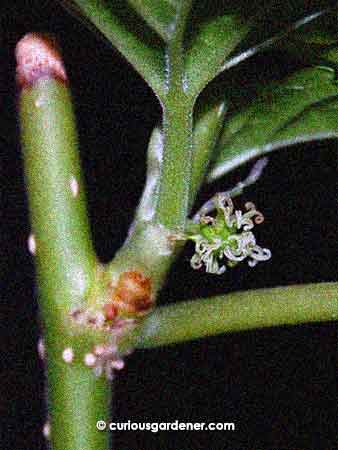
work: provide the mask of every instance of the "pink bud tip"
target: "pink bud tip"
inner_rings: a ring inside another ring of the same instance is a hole
[[[42,78],[50,78],[59,79],[66,83],[67,77],[61,56],[58,50],[54,39],[47,35],[35,33],[28,33],[17,44],[15,53],[16,57],[17,65],[16,77],[19,87],[23,88],[34,84],[34,83]]]

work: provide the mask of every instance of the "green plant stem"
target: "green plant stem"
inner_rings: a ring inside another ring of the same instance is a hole
[[[189,208],[191,209],[196,195],[202,183],[208,168],[211,156],[223,125],[225,108],[225,101],[214,96],[204,95],[198,103],[196,107],[197,111],[194,115],[193,144],[193,153]],[[137,210],[134,221],[130,229],[130,236],[140,222],[150,222],[153,218],[155,214],[155,208],[158,200],[159,186],[161,178],[161,173],[163,149],[163,133],[159,127],[155,127],[151,135],[148,146],[147,157],[147,172],[146,183]]]
[[[113,260],[107,267],[107,273],[110,279],[114,278],[119,272],[134,269],[142,271],[151,277],[156,293],[161,287],[171,263],[178,254],[179,248],[174,251],[170,251],[171,244],[168,240],[168,230],[152,223],[159,194],[159,186],[161,179],[161,174],[163,147],[163,133],[156,126],[151,136],[148,148],[147,177],[145,188],[133,223],[131,227],[129,237],[124,245],[115,256]],[[193,138],[194,142],[190,196],[188,207],[190,209],[207,169],[209,160],[220,130],[223,119],[224,109],[224,102],[207,96],[199,106],[195,119]]]
[[[115,255],[113,259],[106,267],[106,278],[107,282],[117,280],[119,274],[126,271],[137,271],[142,273],[151,279],[152,285],[152,291],[155,296],[162,286],[171,264],[177,254],[178,246],[174,249],[168,239],[170,235],[169,230],[162,226],[154,223],[137,220],[131,235],[127,241]]]
[[[184,89],[184,68],[183,39],[186,19],[190,9],[190,1],[184,1],[177,9],[177,15],[175,21],[175,27],[166,51],[167,56],[166,61],[167,67],[166,94],[162,102],[163,112],[163,123],[162,130],[155,129],[149,144],[148,155],[148,177],[144,192],[129,238],[108,266],[106,273],[108,279],[113,280],[123,271],[132,270],[137,270],[151,278],[154,294],[160,289],[170,265],[176,256],[179,245],[174,249],[170,238],[173,233],[184,228],[189,209],[190,182],[192,174],[192,114],[194,100],[186,95]]]
[[[191,105],[187,104],[185,98],[180,97],[180,93],[178,92],[170,96],[166,101],[164,108],[163,126],[164,144],[164,151],[158,201],[156,211],[156,221],[162,224],[172,230],[176,230],[184,228],[189,205],[189,189],[191,174],[192,148],[192,109]]]
[[[161,288],[167,272],[178,251],[179,242],[175,247],[170,239],[175,232],[184,228],[189,209],[190,182],[192,175],[192,116],[194,100],[185,94],[184,79],[184,68],[183,39],[186,20],[190,10],[190,1],[184,1],[177,9],[177,15],[175,21],[175,27],[166,50],[167,77],[166,84],[166,94],[162,102],[163,110],[163,125],[161,130],[155,129],[149,144],[148,155],[148,174],[146,186],[128,239],[109,265],[106,272],[108,279],[113,280],[123,271],[132,270],[137,270],[151,278],[154,295]]]
[[[163,124],[164,150],[158,201],[156,211],[156,221],[171,229],[183,229],[188,211],[189,203],[189,190],[191,175],[192,145],[192,119],[194,99],[186,95],[185,91],[183,42],[186,20],[190,10],[191,1],[185,1],[179,6],[175,23],[175,30],[168,44],[166,51],[166,72],[167,76],[166,85],[167,93],[162,102],[163,110]]]
[[[224,116],[226,108],[226,103],[222,96],[222,100],[216,97],[209,96],[206,94],[201,97],[197,103],[194,115],[193,150],[192,174],[190,190],[189,210],[192,208],[195,198],[208,170],[210,161],[224,123]]]
[[[338,283],[322,283],[318,284],[299,285],[234,293],[215,297],[181,302],[158,308],[152,315],[145,319],[140,332],[138,348],[147,348],[176,343],[222,333],[235,332],[257,328],[285,325],[293,325],[308,322],[338,320]]]

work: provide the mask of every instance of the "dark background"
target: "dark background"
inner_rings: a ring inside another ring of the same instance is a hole
[[[146,146],[152,128],[160,118],[160,107],[155,97],[143,81],[117,52],[53,3],[35,0],[24,2],[2,2],[0,8],[0,151],[1,189],[0,222],[1,286],[0,321],[0,410],[1,450],[45,449],[41,430],[44,422],[43,369],[36,352],[39,331],[34,266],[26,245],[30,229],[16,114],[14,76],[15,67],[14,50],[16,42],[28,31],[47,31],[55,33],[63,50],[76,108],[81,145],[81,154],[87,186],[90,217],[97,253],[103,261],[108,261],[123,242],[144,183]],[[334,323],[324,323],[230,334],[156,350],[138,351],[128,358],[126,369],[119,374],[116,383],[116,405],[114,413],[115,420],[235,422],[237,431],[208,433],[162,432],[157,434],[128,432],[117,434],[116,449],[141,450],[160,449],[249,449],[278,448],[335,449],[335,356],[336,336]],[[193,272],[189,264],[193,248],[188,246],[172,269],[160,300],[162,304],[196,296],[280,285],[336,280],[336,222],[335,185],[336,143],[328,141],[293,148],[273,154],[261,180],[246,192],[239,202],[254,201],[267,219],[258,232],[259,243],[272,249],[272,260],[251,269],[244,264],[220,277]],[[204,189],[197,201],[198,205],[214,193],[234,184],[245,177],[251,164],[234,172],[226,179]],[[279,67],[267,55],[252,62],[268,73]],[[248,82],[251,70],[243,70],[243,85]]]

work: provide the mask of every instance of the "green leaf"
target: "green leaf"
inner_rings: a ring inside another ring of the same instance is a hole
[[[273,150],[297,143],[318,139],[338,136],[338,121],[331,117],[331,111],[335,106],[338,96],[338,86],[334,79],[335,75],[332,69],[317,67],[300,70],[282,81],[273,83],[262,91],[261,95],[253,100],[249,106],[232,115],[226,123],[219,145],[220,150],[209,174],[209,182],[216,179],[251,159]],[[332,103],[327,104],[321,102],[332,98]],[[326,112],[319,119],[319,113]]]
[[[299,30],[295,31],[290,37],[291,39],[303,42],[309,44],[314,44],[324,46],[335,44],[337,43],[337,7],[332,10],[318,19],[306,25]]]
[[[196,95],[216,76],[225,59],[249,31],[249,23],[242,19],[241,15],[233,9],[225,8],[222,2],[201,2],[194,7],[191,22],[191,28],[186,41],[186,60],[185,65],[187,90]]]
[[[228,1],[209,2],[200,0],[194,7],[189,32],[186,38],[186,90],[196,96],[214,78],[220,73],[227,70],[245,60],[260,52],[267,50],[280,41],[284,40],[288,35],[312,22],[316,22],[320,18],[327,15],[330,10],[327,5],[320,9],[321,1],[315,11],[299,0],[292,2],[284,2],[280,5],[273,1],[265,1],[255,0],[251,2],[239,1],[230,5]]]
[[[324,56],[327,61],[332,63],[336,65],[338,64],[338,46],[336,47],[327,49],[324,53]]]
[[[328,101],[324,101],[314,105],[307,109],[301,114],[292,120],[276,133],[275,139],[282,142],[287,140],[299,138],[301,136],[310,136],[314,129],[321,136],[330,135],[338,137],[338,96]]]
[[[264,37],[267,29],[270,30],[270,24],[258,20],[258,24],[252,27],[248,36],[240,45],[236,54],[231,56],[231,58],[227,59],[219,69],[218,73],[228,70],[245,60],[252,57],[257,54],[281,45],[288,37],[291,34],[296,30],[301,29],[308,24],[318,20],[320,18],[328,13],[328,9],[324,9],[311,13],[310,13],[291,23],[283,23],[282,18],[278,17],[281,22],[280,26],[269,36]],[[259,42],[257,42],[257,36],[261,36],[262,34],[264,38]]]
[[[314,20],[293,32],[285,39],[278,43],[277,48],[284,51],[294,59],[302,62],[316,64],[325,63],[326,60],[334,63],[338,62],[337,54],[338,50],[337,41],[337,7],[324,14],[316,20]],[[335,54],[335,60],[333,57]]]
[[[120,0],[115,0],[112,3],[107,0],[60,0],[63,5],[74,15],[90,27],[95,26],[105,38],[109,40],[113,46],[117,48],[134,67],[151,87],[160,98],[163,93],[164,89],[164,53],[161,40],[133,11],[132,9],[125,4],[127,2]]]
[[[137,346],[141,348],[149,348],[181,342],[219,334],[253,329],[257,328],[313,322],[334,320],[338,320],[337,307],[337,295],[338,287],[337,283],[320,283],[314,284],[289,286],[232,293],[226,295],[180,302],[155,309],[154,313],[145,319],[141,329]]]
[[[166,42],[169,40],[173,30],[172,26],[175,20],[176,12],[176,8],[174,3],[167,0],[128,0],[129,3],[146,22],[149,26],[155,30],[162,38]]]

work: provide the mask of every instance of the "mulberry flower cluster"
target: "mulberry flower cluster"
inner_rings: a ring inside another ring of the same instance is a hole
[[[255,237],[252,231],[254,225],[264,222],[264,216],[258,211],[253,203],[249,202],[245,204],[246,213],[239,210],[234,210],[233,202],[228,195],[218,194],[214,200],[215,217],[207,215],[200,215],[198,222],[190,225],[186,234],[186,238],[195,242],[195,253],[191,259],[191,266],[195,269],[199,269],[205,265],[206,272],[220,275],[226,271],[226,266],[231,267],[248,258],[248,265],[253,268],[258,262],[267,260],[271,258],[271,252],[268,248],[263,248],[257,245]],[[225,258],[226,260],[225,264],[220,263]]]

